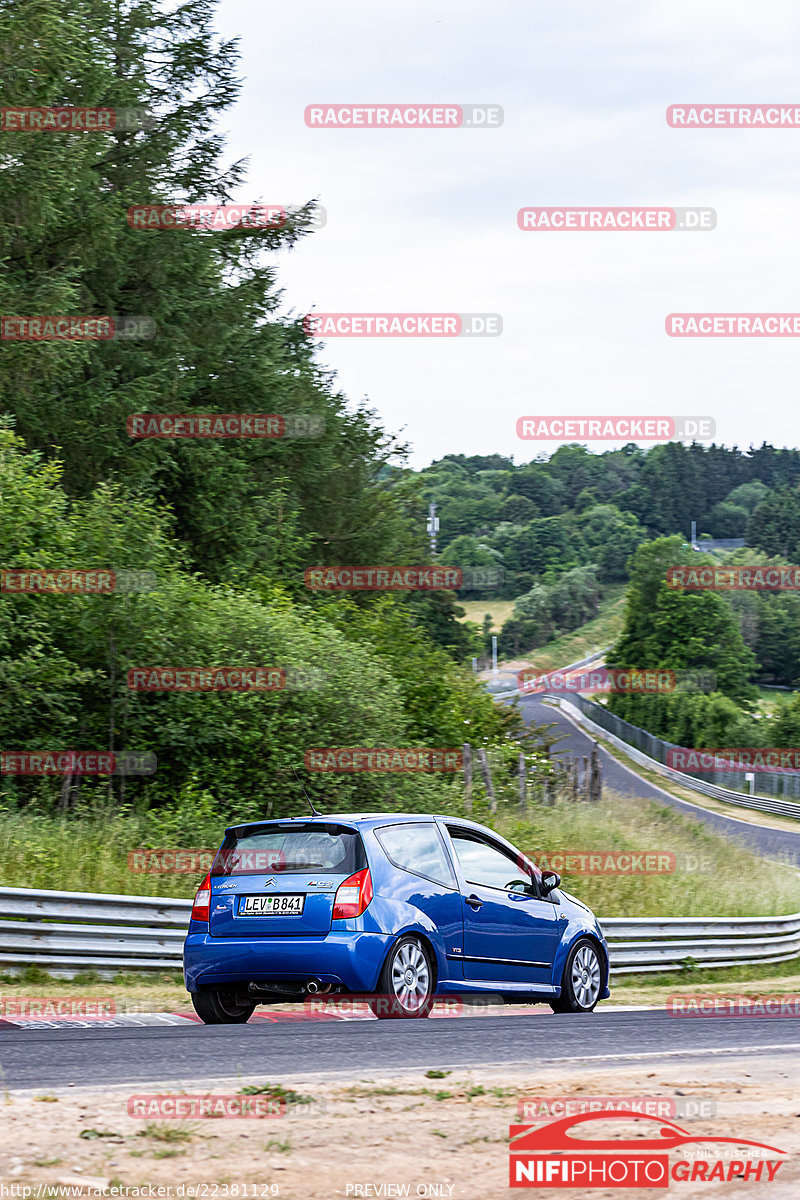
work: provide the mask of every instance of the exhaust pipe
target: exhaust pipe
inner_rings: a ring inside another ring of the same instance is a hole
[[[309,994],[316,994],[320,990],[319,985],[317,981],[312,979],[307,982],[306,989]]]

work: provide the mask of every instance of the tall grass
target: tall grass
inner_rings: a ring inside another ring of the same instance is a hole
[[[193,897],[200,878],[198,874],[160,874],[135,872],[129,865],[128,853],[141,847],[203,849],[219,846],[225,821],[209,795],[188,793],[173,807],[161,810],[112,812],[83,809],[64,815],[0,807],[0,886],[176,897]]]
[[[709,826],[658,802],[606,792],[602,801],[595,804],[561,798],[552,806],[537,805],[524,814],[507,802],[493,818],[482,800],[476,807],[475,819],[490,824],[537,862],[557,854],[611,851],[650,852],[675,855],[675,869],[660,875],[584,875],[562,870],[562,886],[592,908],[600,917],[649,916],[776,916],[800,911],[800,874],[791,862],[766,862],[742,844],[720,836]]]
[[[573,875],[563,870],[563,886],[602,916],[709,916],[778,915],[800,910],[800,874],[789,864],[766,863],[746,848],[721,837],[699,821],[652,801],[607,793],[598,804],[560,798],[553,806],[532,805],[524,815],[509,795],[500,802],[498,814],[492,815],[479,792],[471,816],[492,826],[537,861],[556,852],[621,851],[671,853],[676,856],[676,870],[660,875]],[[226,821],[207,794],[184,798],[170,810],[116,814],[82,812],[61,816],[0,808],[0,885],[109,893],[192,897],[201,874],[155,874],[130,870],[128,852],[141,847],[212,848],[219,844]]]

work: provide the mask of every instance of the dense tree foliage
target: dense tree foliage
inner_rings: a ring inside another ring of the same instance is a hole
[[[418,474],[425,500],[436,500],[441,523],[440,546],[445,554],[456,539],[473,538],[469,551],[493,554],[507,577],[502,595],[513,598],[528,590],[542,575],[596,562],[601,581],[621,581],[627,578],[626,561],[637,545],[651,537],[676,534],[689,538],[692,521],[712,538],[743,538],[771,553],[787,555],[787,545],[800,547],[800,451],[776,449],[766,444],[748,451],[713,445],[668,443],[645,450],[631,444],[620,450],[597,454],[580,445],[561,446],[550,458],[517,465],[499,456],[446,456]],[[460,542],[458,552],[462,556],[468,544]]]
[[[607,706],[619,716],[673,742],[693,746],[726,746],[737,733],[735,727],[758,693],[750,681],[757,667],[756,657],[747,646],[735,612],[728,600],[714,591],[682,591],[667,585],[667,568],[684,564],[695,566],[712,561],[687,550],[679,537],[657,539],[638,548],[632,559],[623,633],[605,658],[609,667],[650,668],[710,672],[716,681],[713,690],[670,694],[611,694]]]
[[[173,537],[169,515],[151,500],[132,497],[117,485],[102,484],[86,499],[70,500],[61,487],[58,466],[24,450],[20,438],[0,428],[0,557],[6,570],[82,568],[140,569],[144,562],[155,575],[155,589],[125,594],[0,594],[0,728],[4,750],[84,749],[153,752],[158,760],[157,776],[84,781],[84,792],[99,788],[111,798],[169,798],[188,785],[209,789],[224,804],[241,813],[298,810],[298,791],[290,769],[302,766],[306,748],[325,745],[460,746],[467,738],[495,741],[514,725],[513,715],[499,708],[445,650],[435,646],[411,607],[388,596],[367,607],[339,597],[315,608],[297,604],[278,583],[259,597],[252,589],[209,583],[193,572]],[[285,668],[291,684],[274,692],[142,692],[128,686],[130,669],[173,668]],[[389,783],[363,776],[317,776],[306,785],[314,796],[337,806],[414,798],[420,785],[394,776]],[[53,784],[7,777],[3,788],[9,795],[53,794]],[[82,785],[76,777],[67,800]],[[304,686],[290,686],[299,672]]]
[[[157,777],[80,784],[110,800],[161,800],[203,786],[239,814],[297,810],[299,792],[291,774],[309,745],[500,744],[513,724],[460,665],[476,647],[452,593],[385,597],[314,593],[304,585],[304,568],[319,564],[414,564],[428,561],[421,483],[403,467],[404,450],[367,409],[342,397],[299,320],[279,316],[280,293],[270,253],[290,247],[314,228],[314,202],[298,204],[283,223],[218,230],[133,228],[126,217],[132,205],[227,202],[241,195],[245,164],[223,165],[224,115],[237,94],[237,48],[213,33],[214,0],[74,0],[0,0],[0,106],[84,106],[142,110],[150,116],[137,127],[30,134],[4,130],[0,154],[0,310],[3,314],[143,316],[156,326],[154,338],[71,341],[3,341],[0,380],[0,567],[146,568],[156,572],[156,590],[124,595],[0,595],[0,744],[6,749],[96,749],[152,751],[159,757]],[[225,665],[278,666],[321,672],[320,685],[272,694],[140,694],[127,688],[126,673],[134,666],[205,668]],[[136,413],[274,413],[315,417],[317,436],[274,439],[139,440],[128,437],[126,419]],[[308,791],[337,805],[421,802],[444,783],[336,775],[311,779]],[[60,781],[2,779],[4,795],[58,797]],[[489,458],[483,468],[492,479],[507,463]],[[61,800],[71,801],[80,781],[67,779]]]
[[[498,644],[500,652],[506,656],[516,656],[525,651],[542,645],[559,634],[576,629],[596,615],[602,593],[595,566],[578,567],[566,572],[552,584],[537,584],[517,600],[511,617],[503,626]]]

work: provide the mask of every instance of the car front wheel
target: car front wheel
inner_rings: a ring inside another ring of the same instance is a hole
[[[598,1002],[601,984],[601,964],[600,955],[594,944],[589,939],[583,938],[578,941],[569,953],[562,977],[561,994],[558,999],[551,1001],[551,1008],[558,1013],[573,1012],[578,1013],[592,1011]]]
[[[382,970],[377,994],[368,1001],[372,1010],[378,1018],[420,1018],[429,1016],[432,1006],[433,972],[428,954],[418,937],[408,936],[400,939],[390,952]]]
[[[191,993],[192,1005],[205,1024],[234,1024],[247,1022],[254,1012],[255,1003],[242,1003],[237,1001],[235,992],[228,989],[204,989],[206,990]]]

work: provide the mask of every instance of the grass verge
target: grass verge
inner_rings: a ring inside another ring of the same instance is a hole
[[[516,601],[499,599],[485,599],[483,600],[460,601],[458,605],[465,610],[465,616],[460,620],[473,622],[482,628],[484,617],[487,613],[492,617],[492,633],[499,633],[504,622],[510,618]]]

